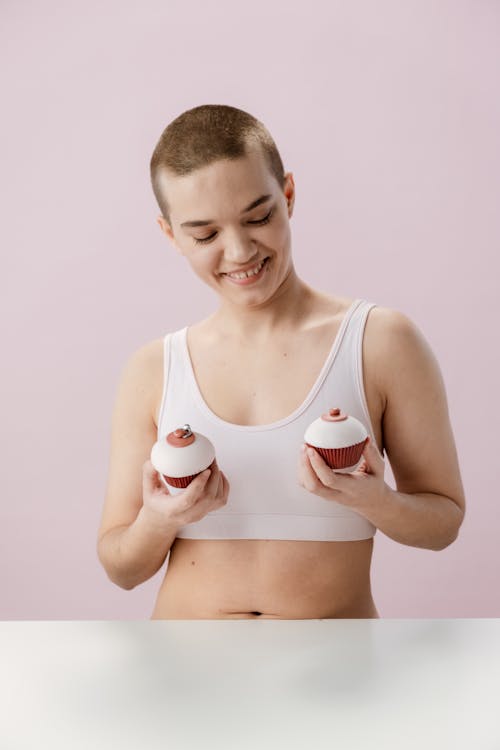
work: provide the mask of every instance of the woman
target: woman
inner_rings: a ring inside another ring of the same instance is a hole
[[[212,316],[144,345],[130,357],[121,377],[114,408],[108,485],[98,538],[98,555],[111,581],[128,590],[155,575],[171,553],[152,618],[378,618],[369,574],[376,528],[400,543],[437,550],[455,541],[466,506],[442,377],[436,359],[418,328],[403,313],[365,301],[318,292],[298,277],[292,261],[290,224],[295,196],[293,174],[285,172],[276,145],[265,127],[247,112],[224,105],[203,105],[182,113],[164,130],[151,159],[152,186],[162,213],[157,222],[176,250],[184,256],[197,276],[217,293],[219,305]],[[360,468],[349,475],[332,472],[316,452],[311,457],[302,449],[305,427],[323,413],[335,406],[363,421],[370,436]],[[148,459],[153,442],[186,423],[209,438],[216,448],[216,461],[180,494],[170,496]],[[389,457],[397,484],[397,492],[384,483],[384,449]],[[185,294],[186,318],[190,318],[189,295]]]

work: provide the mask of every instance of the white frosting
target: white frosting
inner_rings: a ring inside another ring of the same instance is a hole
[[[176,478],[193,475],[204,470],[211,464],[215,457],[215,448],[209,439],[200,433],[192,431],[196,439],[189,445],[178,447],[170,445],[166,439],[166,434],[152,446],[150,459],[155,469],[161,474]]]
[[[325,420],[320,417],[312,422],[305,431],[304,436],[304,441],[319,448],[328,448],[332,449],[348,447],[361,442],[368,436],[368,432],[363,424],[353,416],[348,416],[346,420],[338,421],[329,421]]]

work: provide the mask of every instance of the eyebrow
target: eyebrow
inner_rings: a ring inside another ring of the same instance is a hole
[[[241,215],[248,212],[259,205],[269,200],[272,196],[271,194],[267,194],[261,196],[248,205],[248,206],[241,211]],[[195,227],[209,225],[215,223],[215,220],[203,220],[187,221],[182,223],[180,227]]]

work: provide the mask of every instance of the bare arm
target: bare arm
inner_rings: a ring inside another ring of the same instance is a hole
[[[102,535],[98,544],[98,555],[110,579],[119,586],[128,590],[151,578],[162,566],[179,530],[187,524],[198,521],[208,513],[224,505],[227,501],[229,486],[224,474],[219,469],[215,458],[208,469],[197,475],[182,493],[172,496],[165,487],[161,485],[156,471],[149,459],[142,466],[143,478],[143,503],[132,524],[115,527]]]
[[[159,570],[164,561],[173,542],[178,527],[150,513],[143,503],[144,495],[154,482],[153,472],[146,468],[152,446],[157,438],[157,429],[153,419],[155,393],[161,373],[158,357],[161,351],[156,341],[142,347],[131,356],[122,370],[117,389],[112,417],[108,480],[97,543],[97,555],[110,579],[119,586],[128,589],[146,580]]]
[[[170,527],[159,524],[158,520],[146,506],[142,506],[136,518],[130,525],[111,529],[101,537],[98,547],[98,556],[111,581],[122,588],[129,590],[149,579],[161,568],[175,539],[178,529],[175,524]]]
[[[380,379],[386,403],[383,419],[384,443],[397,484],[397,491],[386,485],[386,492],[376,508],[363,507],[360,511],[393,540],[412,546],[441,550],[456,540],[465,513],[466,503],[454,438],[450,421],[445,386],[438,362],[427,341],[417,326],[405,315],[397,311],[384,309],[381,316],[384,333],[380,335],[379,365]]]
[[[464,513],[453,499],[434,493],[405,493],[394,490],[386,484],[386,493],[378,504],[369,506],[360,504],[358,508],[361,513],[385,534],[395,541],[411,546],[434,550],[442,550],[456,540]]]
[[[464,516],[466,503],[449,415],[444,384],[436,358],[419,329],[404,314],[385,308],[375,308],[374,323],[377,327],[377,358],[375,370],[380,391],[384,397],[383,440],[397,484],[397,491],[384,482],[384,459],[371,439],[364,448],[365,467],[346,475],[332,471],[317,452],[313,449],[308,462],[302,453],[299,479],[304,487],[317,495],[343,503],[361,514],[392,539],[406,545],[436,550],[444,549],[456,539]]]

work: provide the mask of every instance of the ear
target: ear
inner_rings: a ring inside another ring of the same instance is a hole
[[[163,233],[166,234],[169,239],[172,240],[174,239],[172,230],[170,226],[166,221],[162,215],[157,216],[157,222],[159,225]]]
[[[295,188],[293,176],[292,172],[286,172],[285,175],[284,193],[287,201],[288,207],[288,213],[289,217],[292,217],[295,198]]]
[[[171,243],[178,252],[181,252],[174,235],[171,226],[166,221],[162,215],[157,217],[157,221],[162,231],[167,237]]]

